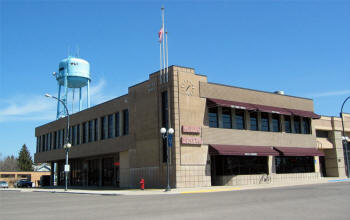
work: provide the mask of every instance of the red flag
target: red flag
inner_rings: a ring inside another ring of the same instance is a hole
[[[163,25],[158,33],[159,42],[162,42],[163,38],[164,30]]]

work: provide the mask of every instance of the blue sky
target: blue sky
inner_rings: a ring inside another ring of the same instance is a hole
[[[56,103],[52,100],[44,97],[45,92],[57,95],[57,84],[51,72],[57,71],[59,61],[69,54],[74,55],[79,46],[80,57],[90,62],[92,82],[92,105],[98,104],[111,98],[125,94],[128,87],[147,79],[149,74],[159,70],[159,46],[157,40],[157,34],[161,25],[161,5],[166,7],[166,26],[168,30],[169,48],[169,64],[195,68],[197,73],[207,75],[210,82],[225,84],[266,91],[284,90],[286,94],[314,99],[316,113],[324,115],[338,115],[343,100],[350,95],[349,79],[350,63],[350,1],[319,1],[315,0],[291,1],[184,1],[67,1],[36,1],[0,0],[0,152],[3,156],[17,154],[23,144],[27,145],[32,155],[35,153],[34,127],[56,119]],[[344,107],[346,112],[350,112],[350,103]]]

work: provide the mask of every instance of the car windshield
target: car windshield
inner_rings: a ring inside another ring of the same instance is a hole
[[[6,183],[6,181],[0,181],[1,184]]]

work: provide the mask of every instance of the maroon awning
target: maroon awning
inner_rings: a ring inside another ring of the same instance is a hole
[[[259,111],[264,112],[280,114],[286,115],[290,115],[292,114],[290,110],[289,112],[288,109],[281,108],[277,107],[261,105],[254,104],[257,108]]]
[[[270,156],[270,155],[274,156],[278,156],[279,154],[280,153],[273,149],[273,147],[259,146],[255,146],[235,145],[209,145],[209,154],[212,155],[231,155],[252,156]]]
[[[292,109],[290,109],[290,110],[294,116],[295,115],[305,117],[311,118],[314,119],[319,119],[321,116],[314,113],[315,112],[307,111]]]
[[[234,101],[223,100],[217,99],[208,98],[208,105],[209,107],[220,106],[235,108],[239,109],[256,110],[256,107],[254,105],[247,103],[238,102]]]
[[[324,156],[324,153],[320,151],[315,148],[307,148],[289,147],[275,147],[273,148],[282,154],[280,155],[287,156]]]
[[[224,100],[211,98],[207,98],[208,103],[208,107],[222,106],[240,109],[254,110],[258,110],[262,112],[274,113],[278,114],[287,115],[294,115],[315,119],[319,119],[321,116],[314,113],[314,112],[310,111],[306,111],[294,109],[290,109],[263,105],[246,103],[233,101]]]

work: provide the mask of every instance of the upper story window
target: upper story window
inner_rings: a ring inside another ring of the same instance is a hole
[[[108,138],[112,138],[113,136],[113,130],[114,124],[113,119],[113,115],[111,114],[112,115],[108,115]]]
[[[231,112],[231,108],[222,108],[222,116],[223,128],[232,128],[232,121]]]
[[[128,135],[129,133],[129,113],[127,109],[126,109],[124,110],[123,111],[123,135]]]
[[[214,108],[209,108],[208,110],[209,126],[210,127],[218,128],[218,108],[216,107],[212,107]]]
[[[291,120],[290,116],[284,116],[284,123],[285,131],[286,133],[290,133],[292,132],[291,129]]]
[[[302,122],[303,124],[303,133],[306,134],[311,134],[311,128],[310,130],[311,124],[310,118],[303,118]]]
[[[293,120],[294,118],[294,133],[296,133],[300,134],[301,132],[301,128],[300,117],[298,116],[294,116]]]
[[[270,130],[269,121],[269,117],[268,113],[261,113],[261,130],[264,131],[268,131]]]
[[[71,129],[71,135],[72,139],[71,137],[72,141],[71,142],[72,146],[76,145],[76,126],[72,126]]]
[[[280,115],[277,114],[273,114],[272,117],[272,131],[275,132],[280,132]]]
[[[161,93],[161,106],[162,122],[162,127],[168,128],[168,93],[169,92],[165,91]]]
[[[97,141],[98,139],[98,119],[94,119],[94,141]]]
[[[115,115],[115,137],[121,136],[120,135],[120,115],[118,111]]]
[[[93,138],[93,120],[90,120],[88,123],[88,142],[92,142]]]
[[[102,117],[101,118],[101,130],[100,128],[101,132],[101,138],[100,136],[101,140],[107,139],[106,138],[107,134],[106,127],[106,116]]]
[[[235,112],[235,124],[236,124],[235,128],[238,129],[245,129],[245,112],[244,110],[236,109]]]
[[[57,131],[53,132],[53,149],[56,149],[57,147]]]
[[[250,130],[252,130],[257,131],[258,129],[258,116],[257,112],[250,112]]]
[[[80,124],[76,125],[76,144],[79,145],[80,143]]]
[[[83,138],[82,142],[83,144],[87,142],[87,124],[85,121],[82,125],[82,129],[83,129],[82,133],[83,137],[81,138]]]

